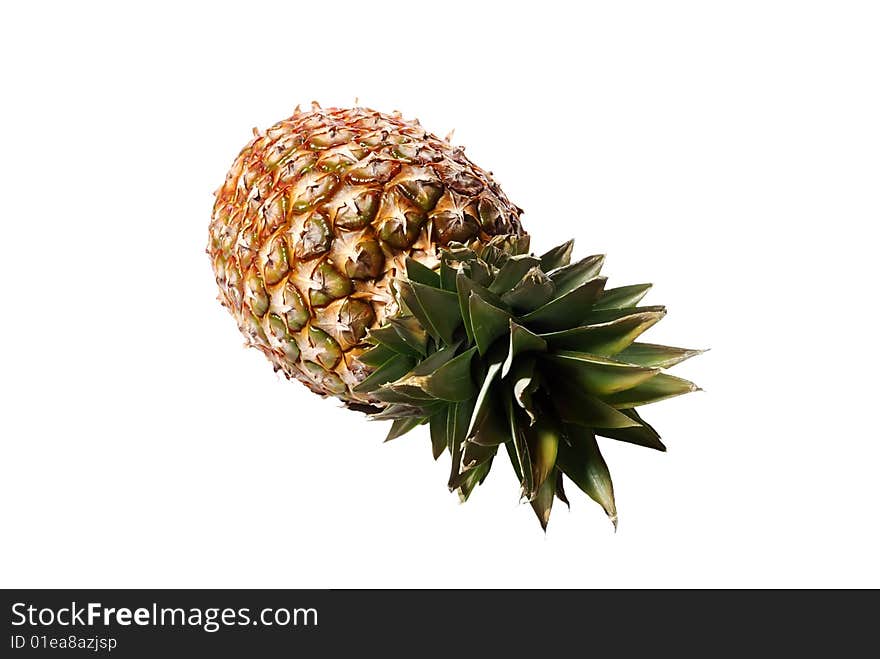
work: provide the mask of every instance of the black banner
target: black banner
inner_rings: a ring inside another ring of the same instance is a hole
[[[340,656],[369,651],[387,656],[418,656],[440,652],[471,655],[509,650],[515,656],[579,649],[578,654],[606,647],[616,651],[675,650],[694,649],[710,655],[734,649],[787,652],[805,642],[816,651],[825,639],[838,655],[846,646],[868,650],[856,640],[871,628],[875,615],[872,607],[859,606],[855,594],[838,592],[658,591],[450,591],[187,590],[2,590],[6,632],[0,657],[115,656],[119,657],[202,656],[212,652],[224,656]]]

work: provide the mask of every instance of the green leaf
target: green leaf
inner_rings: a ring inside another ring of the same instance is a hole
[[[663,318],[666,312],[646,312],[629,315],[608,322],[592,325],[586,325],[570,329],[541,335],[551,350],[571,350],[579,352],[585,352],[608,357],[614,356],[629,345],[644,332]]]
[[[618,409],[629,408],[656,402],[698,390],[697,386],[692,382],[663,373],[660,373],[646,381],[626,390],[603,397],[604,401]]]
[[[457,270],[449,264],[447,260],[443,258],[440,265],[440,273],[441,287],[445,290],[453,293],[457,293],[456,280]]]
[[[363,364],[370,367],[376,367],[380,366],[391,358],[398,354],[384,344],[378,344],[364,352],[356,358]]]
[[[640,313],[655,312],[665,313],[667,309],[663,306],[647,306],[643,307],[636,307],[619,309],[597,310],[592,310],[584,316],[580,324],[585,325],[591,325],[605,323],[625,317]]]
[[[635,366],[586,353],[566,352],[543,355],[543,363],[557,376],[569,379],[570,383],[578,386],[587,393],[606,399],[608,395],[627,390],[658,376],[659,369]]]
[[[386,407],[380,412],[369,415],[369,420],[391,420],[415,418],[423,418],[429,413],[419,407],[414,407],[409,405],[397,404],[391,404]]]
[[[439,399],[455,402],[464,401],[474,396],[475,390],[471,374],[471,362],[477,348],[471,349],[453,358],[432,372],[428,372],[422,375],[411,373],[395,382],[395,386],[409,386],[416,387]]]
[[[447,448],[447,430],[448,406],[447,406],[430,417],[430,433],[433,457],[436,461]]]
[[[492,271],[489,265],[480,259],[467,263],[464,267],[467,274],[472,281],[478,286],[483,287],[489,285],[493,279]]]
[[[431,287],[440,288],[441,284],[441,278],[438,273],[419,262],[407,256],[405,263],[407,278],[412,282],[416,282]]]
[[[634,408],[621,410],[621,413],[626,415],[636,422],[641,425],[625,428],[597,428],[595,432],[599,435],[621,441],[665,452],[666,448],[656,430],[641,418]]]
[[[425,419],[415,417],[413,418],[401,418],[394,421],[390,430],[384,441],[387,442],[397,438],[407,433],[416,427],[424,423]]]
[[[484,446],[471,441],[465,440],[463,443],[463,448],[460,469],[462,474],[473,469],[479,465],[487,461],[493,457],[497,451],[497,445],[493,446]]]
[[[427,356],[427,348],[428,336],[421,324],[415,318],[407,317],[389,317],[388,321],[395,331],[408,346],[417,351],[421,357]]]
[[[556,497],[560,499],[570,510],[570,504],[564,489],[564,478],[561,471],[557,466],[556,483]]]
[[[534,484],[528,445],[522,430],[522,425],[518,419],[511,397],[505,397],[505,408],[508,421],[509,434],[511,438],[519,467],[520,477],[524,495],[530,500],[534,497]]]
[[[561,380],[554,384],[552,400],[559,416],[563,421],[591,428],[628,428],[639,424],[634,420],[623,412],[586,393],[578,387],[565,380]]]
[[[410,344],[405,341],[392,325],[386,325],[382,327],[368,330],[368,339],[375,344],[380,344],[400,355],[418,358],[424,356],[425,352]]]
[[[494,280],[489,286],[489,290],[494,293],[500,294],[511,289],[522,280],[530,270],[540,265],[540,259],[527,255],[512,256],[506,261],[497,274]]]
[[[537,331],[546,332],[567,329],[579,324],[585,316],[589,314],[591,305],[604,287],[606,281],[604,277],[597,277],[565,293],[539,308],[521,317],[520,322],[525,325]]]
[[[497,307],[503,305],[499,298],[480,285],[474,282],[466,275],[462,272],[459,272],[456,277],[456,283],[460,315],[463,321],[469,342],[474,338],[471,318],[470,313],[470,298],[472,294],[476,294],[483,300]]]
[[[530,424],[534,424],[537,418],[537,411],[533,404],[532,395],[538,388],[539,382],[535,375],[535,360],[533,356],[528,355],[515,361],[511,373],[511,377],[514,399],[520,408],[524,410],[529,417]]]
[[[466,429],[473,411],[473,400],[469,400],[449,405],[449,414],[447,418],[447,445],[452,451],[452,461],[450,477],[448,483],[450,490],[455,489],[459,484],[461,458]]]
[[[503,366],[502,377],[507,377],[511,370],[514,360],[519,354],[527,352],[545,352],[547,349],[547,344],[544,339],[528,330],[511,319],[509,322],[510,340],[510,344],[508,354]]]
[[[529,234],[515,235],[508,234],[503,236],[498,236],[493,239],[506,246],[508,252],[515,255],[527,254],[530,249],[530,238]]]
[[[483,418],[472,431],[472,436],[468,438],[475,443],[485,446],[496,446],[510,441],[510,437],[505,414],[499,398],[499,393],[493,389],[485,406],[486,411]]]
[[[702,354],[704,350],[687,349],[644,343],[633,343],[616,356],[619,360],[638,365],[664,368],[668,368],[697,355]]]
[[[562,295],[579,287],[585,283],[597,277],[601,269],[604,262],[604,255],[594,255],[587,257],[576,263],[560,268],[549,273],[550,278],[553,280],[557,288],[557,295]]]
[[[580,488],[595,501],[601,505],[617,529],[617,513],[614,499],[613,486],[608,468],[600,452],[594,434],[585,428],[577,426],[566,426],[565,430],[569,443],[561,442],[559,447],[558,462],[560,469]]]
[[[649,283],[621,287],[605,290],[594,305],[594,309],[598,310],[628,308],[634,307],[646,294],[653,285]]]
[[[543,481],[530,503],[534,511],[537,516],[543,530],[546,531],[550,516],[553,503],[557,490],[557,471],[554,469],[548,478]]]
[[[527,313],[541,307],[553,298],[556,290],[555,285],[544,272],[537,268],[532,268],[513,288],[501,296],[501,301],[518,313]]]
[[[415,294],[423,310],[426,320],[447,345],[454,342],[454,333],[462,321],[458,304],[458,299],[456,294],[415,282],[410,282]]]
[[[444,347],[436,352],[433,353],[417,364],[412,371],[412,375],[420,376],[429,375],[456,357],[456,352],[460,345],[459,341],[452,345]]]
[[[436,341],[440,342],[440,336],[438,331],[431,323],[425,310],[416,295],[412,283],[405,280],[396,280],[395,285],[404,310],[408,313],[412,314],[418,321],[421,327]]]
[[[557,424],[555,419],[550,414],[540,414],[533,425],[523,427],[522,431],[526,436],[533,473],[533,487],[538,488],[553,470],[556,464],[557,454],[561,436],[561,429]]]
[[[497,339],[509,331],[509,322],[511,315],[506,311],[492,305],[487,302],[474,292],[472,292],[469,301],[469,314],[474,340],[481,355],[485,355],[492,343]]]
[[[496,268],[501,268],[504,264],[512,255],[508,252],[490,244],[491,245],[485,245],[480,251],[480,259],[487,264]]]
[[[400,355],[396,355],[372,373],[352,390],[357,393],[368,393],[377,389],[382,385],[398,379],[410,371],[416,363],[414,359],[405,357]]]
[[[466,437],[470,438],[473,434],[476,428],[482,423],[489,411],[491,405],[490,392],[494,382],[501,368],[501,362],[496,362],[489,365],[486,375],[483,381],[475,402],[474,411],[467,430]]]
[[[467,501],[470,495],[478,484],[481,484],[490,471],[492,460],[491,456],[489,460],[480,464],[468,472],[459,487],[459,497],[462,502]]]
[[[396,385],[392,382],[384,385],[377,390],[371,392],[371,397],[378,401],[393,404],[402,404],[416,407],[420,407],[435,400],[419,388]]]
[[[541,269],[545,272],[549,272],[552,270],[569,265],[574,243],[573,239],[566,242],[548,251],[540,257],[541,265]]]

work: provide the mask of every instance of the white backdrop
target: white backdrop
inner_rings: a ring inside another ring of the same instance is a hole
[[[878,392],[876,223],[880,217],[880,13],[871,2],[420,3],[182,3],[12,3],[0,10],[2,180],[2,457],[0,461],[0,587],[415,587],[880,586],[877,476],[880,445],[873,404]],[[713,350],[677,369],[706,390],[646,409],[670,449],[666,455],[608,440],[601,444],[614,478],[621,524],[615,535],[600,508],[570,486],[571,512],[557,505],[545,537],[528,505],[518,505],[515,478],[502,461],[465,506],[445,490],[448,457],[432,462],[426,430],[382,445],[386,428],[277,377],[259,352],[244,349],[235,323],[219,305],[205,247],[213,192],[254,126],[266,127],[316,98],[325,106],[351,105],[355,99],[378,110],[398,109],[441,136],[451,129],[476,163],[491,170],[523,215],[537,251],[574,236],[577,254],[606,252],[610,285],[654,281],[647,303],[668,305],[670,313],[647,340]]]

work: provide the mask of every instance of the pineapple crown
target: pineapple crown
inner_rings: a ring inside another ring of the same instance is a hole
[[[452,242],[442,253],[438,271],[411,260],[406,261],[406,275],[394,282],[401,311],[367,336],[372,347],[360,356],[360,361],[375,370],[354,390],[385,406],[371,418],[394,420],[386,441],[399,437],[422,424],[428,424],[435,460],[447,449],[453,458],[448,486],[465,500],[486,477],[500,446],[504,447],[526,497],[545,530],[555,496],[568,505],[563,485],[563,474],[603,507],[616,529],[617,517],[611,478],[597,443],[596,435],[666,451],[657,432],[635,411],[635,407],[696,390],[695,384],[661,371],[702,351],[635,342],[636,338],[666,315],[664,306],[636,306],[652,285],[644,284],[605,289],[606,278],[599,275],[605,257],[596,254],[571,264],[572,240],[539,257],[529,254],[529,236],[498,236],[486,245],[470,247]]]

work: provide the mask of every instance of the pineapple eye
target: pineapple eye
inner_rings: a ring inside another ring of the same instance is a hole
[[[357,255],[355,259],[349,258],[345,265],[346,274],[353,279],[363,280],[379,278],[384,271],[385,257],[378,243],[373,240],[364,240],[357,245]]]
[[[319,256],[327,252],[330,248],[332,237],[327,221],[321,214],[313,214],[305,223],[303,230],[300,235],[294,252],[297,258],[304,260],[310,260]]]

